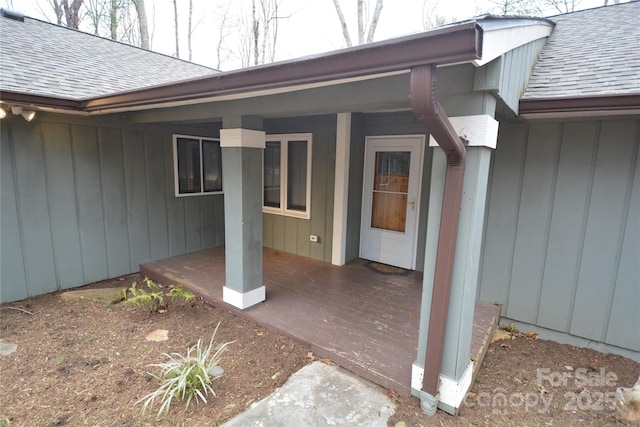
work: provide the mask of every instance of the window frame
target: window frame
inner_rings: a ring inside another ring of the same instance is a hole
[[[312,167],[312,152],[313,142],[312,133],[295,133],[291,134],[268,134],[265,138],[265,143],[270,142],[280,142],[280,208],[264,206],[264,192],[265,190],[264,175],[265,163],[263,150],[262,173],[262,212],[266,213],[305,219],[311,219],[311,189]],[[288,191],[288,152],[289,142],[297,142],[299,141],[305,141],[307,145],[306,194],[306,207],[305,211],[290,209],[287,208]]]
[[[224,182],[222,182],[222,190],[212,191],[204,191],[204,174],[203,168],[204,164],[203,145],[203,141],[209,141],[216,142],[220,145],[220,138],[178,134],[173,134],[173,140],[172,144],[173,152],[174,180],[174,191],[175,197],[182,197],[203,196],[224,194]],[[195,140],[198,140],[199,144],[199,166],[200,188],[199,192],[180,193],[179,182],[180,177],[179,173],[178,156],[178,148],[177,146],[179,138]],[[222,180],[222,151],[220,146],[220,179]]]

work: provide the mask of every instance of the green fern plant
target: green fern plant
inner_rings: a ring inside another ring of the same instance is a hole
[[[148,291],[142,288],[137,288],[137,282],[133,282],[131,286],[122,290],[120,296],[125,304],[133,304],[139,306],[149,305],[151,313],[161,310],[168,310],[170,304],[177,296],[188,301],[196,296],[189,291],[184,289],[180,286],[174,286],[166,294],[160,285],[147,277],[142,281],[146,284]],[[165,297],[168,297],[168,301],[165,301]]]
[[[219,365],[222,355],[233,341],[217,346],[214,340],[220,324],[219,322],[214,331],[208,346],[204,348],[201,340],[198,340],[197,344],[187,349],[186,356],[178,353],[164,354],[168,359],[165,363],[153,364],[149,366],[161,368],[160,376],[149,372],[149,374],[160,381],[160,387],[135,403],[143,403],[142,412],[143,416],[147,409],[153,405],[156,399],[161,399],[162,403],[157,413],[156,420],[167,416],[173,399],[186,400],[186,409],[194,398],[197,404],[201,399],[206,405],[207,401],[206,396],[211,395],[216,396],[211,383],[218,377],[212,374],[213,368]]]

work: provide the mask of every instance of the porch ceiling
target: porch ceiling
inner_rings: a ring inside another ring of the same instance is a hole
[[[205,121],[222,121],[222,117],[237,115],[250,116],[254,115],[267,119],[271,118],[312,115],[332,114],[347,111],[367,112],[411,110],[409,94],[409,70],[397,73],[387,74],[364,80],[344,81],[329,86],[309,87],[302,87],[295,91],[281,92],[266,92],[250,99],[246,98],[223,97],[203,103],[131,112],[128,116],[131,123],[139,124],[164,122],[165,123],[179,123]]]

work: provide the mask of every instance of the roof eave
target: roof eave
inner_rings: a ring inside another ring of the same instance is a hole
[[[300,59],[253,67],[173,84],[86,100],[81,107],[86,111],[93,112],[142,106],[168,102],[187,101],[196,99],[315,83],[396,71],[427,64],[440,64],[471,61],[482,57],[482,29],[475,21],[424,33],[346,49],[331,53]]]
[[[71,110],[82,110],[83,102],[79,100],[61,98],[24,93],[13,91],[9,91],[0,89],[0,102],[6,104],[19,104],[56,109]]]
[[[520,100],[519,105],[519,115],[525,119],[544,118],[581,117],[588,116],[609,115],[621,115],[640,114],[640,94],[635,93],[633,94],[614,94],[593,96],[573,97],[537,98],[525,98]]]

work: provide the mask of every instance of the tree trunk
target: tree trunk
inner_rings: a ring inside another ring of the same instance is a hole
[[[270,62],[274,62],[275,59],[276,47],[278,32],[279,19],[278,12],[279,6],[277,0],[274,0],[274,9],[273,14],[274,18],[272,38],[272,44],[271,49]]]
[[[373,41],[373,39],[376,29],[379,18],[383,5],[383,0],[377,0],[376,5],[376,6],[372,20],[369,29],[367,40],[368,43]]]
[[[176,45],[175,54],[177,58],[180,58],[179,47],[179,32],[178,17],[177,0],[173,0],[174,12],[175,35],[175,41]]]
[[[135,6],[138,18],[138,22],[140,37],[140,46],[145,49],[149,50],[150,46],[147,17],[144,0],[133,0],[134,6]]]
[[[52,0],[53,2],[52,6],[53,4],[54,11],[56,15],[56,21],[57,25],[62,25],[62,18],[64,14],[63,5],[56,0]]]
[[[364,30],[365,32],[364,23],[364,4],[363,6],[364,0],[357,0],[357,9],[358,31],[358,44],[363,44],[364,40]]]
[[[66,26],[70,28],[79,29],[80,18],[79,13],[81,7],[84,0],[73,0],[69,6],[68,0],[64,0],[62,4],[64,11],[66,22]]]
[[[188,26],[188,60],[191,61],[192,59],[192,20],[193,4],[193,0],[189,0],[189,5]]]
[[[256,13],[256,7],[255,0],[252,0],[252,19],[253,39],[254,61],[254,65],[259,65],[259,45],[260,27],[258,19]]]
[[[110,36],[112,40],[117,40],[117,36],[118,18],[117,16],[118,8],[117,0],[111,0],[110,5],[111,5],[110,10]]]
[[[261,64],[265,63],[266,54],[267,46],[267,40],[269,36],[270,32],[270,26],[272,18],[270,13],[271,9],[270,0],[260,0],[261,10],[262,33],[263,35],[261,43],[261,53],[260,62]]]
[[[339,18],[342,30],[343,36],[347,45],[348,46],[352,46],[352,43],[349,34],[347,25],[338,0],[333,0],[335,8]]]

